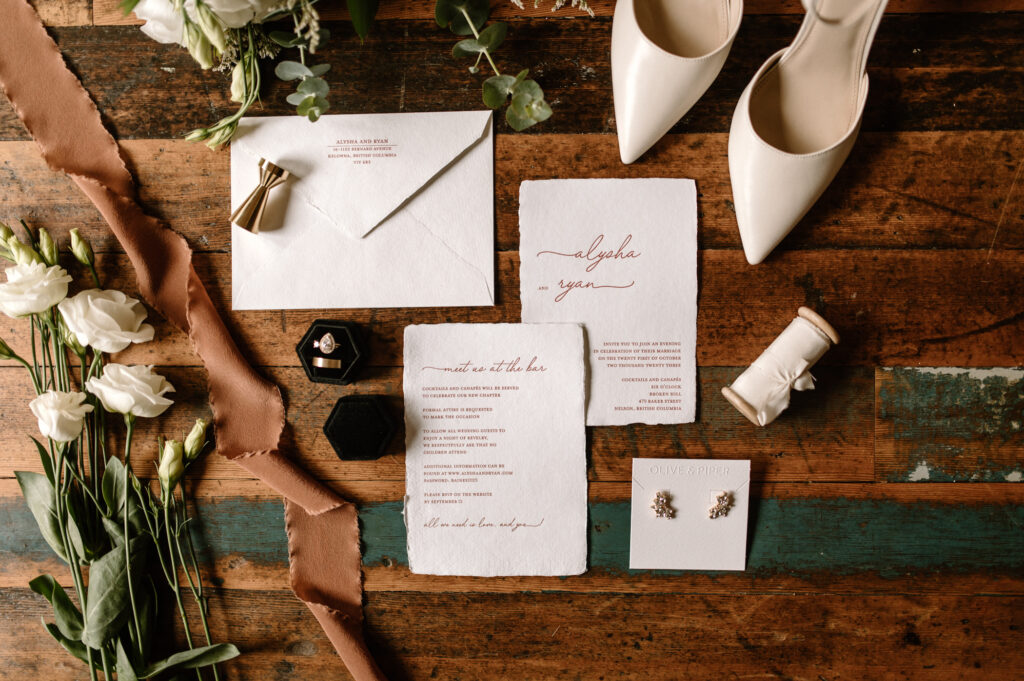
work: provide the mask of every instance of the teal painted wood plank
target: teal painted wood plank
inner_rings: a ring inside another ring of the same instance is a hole
[[[1024,504],[988,505],[948,505],[922,502],[906,503],[883,499],[817,498],[783,499],[767,498],[752,504],[747,573],[759,576],[807,574],[825,572],[837,575],[871,572],[892,578],[909,573],[964,573],[993,571],[1024,577]],[[207,559],[226,560],[237,555],[261,564],[283,565],[288,559],[281,503],[272,499],[226,498],[200,504],[198,513],[201,551]],[[647,574],[651,572],[628,570],[629,502],[595,502],[590,505],[589,562],[591,569],[610,573]],[[365,566],[408,564],[400,501],[369,504],[360,511]],[[39,536],[32,517],[19,499],[0,500],[0,526],[7,529],[0,537],[0,565],[17,560],[43,561],[51,554]]]
[[[1024,482],[1024,370],[1011,368],[978,369],[956,368],[895,368],[883,370],[878,374],[876,446],[876,476],[882,480],[921,482],[999,481]]]

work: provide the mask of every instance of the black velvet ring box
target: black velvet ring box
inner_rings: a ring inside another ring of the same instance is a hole
[[[296,351],[307,376],[311,381],[338,385],[347,385],[355,379],[365,359],[361,329],[354,323],[320,319],[314,322],[296,347]],[[336,345],[332,353],[326,353],[315,347],[327,333],[331,334]],[[318,358],[341,363],[338,367],[319,367],[314,364]]]
[[[324,426],[323,431],[341,460],[370,460],[379,458],[384,452],[395,433],[395,424],[388,412],[387,405],[381,397],[370,395],[349,395],[339,399]]]

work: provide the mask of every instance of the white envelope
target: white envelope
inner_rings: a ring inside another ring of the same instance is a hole
[[[257,234],[232,226],[232,309],[261,309],[480,306],[494,305],[494,241],[492,113],[488,111],[454,112],[323,116],[316,124],[298,116],[243,118],[231,146],[231,204],[235,209],[259,183],[259,158],[273,162],[293,174],[287,182],[272,191],[261,233]]]

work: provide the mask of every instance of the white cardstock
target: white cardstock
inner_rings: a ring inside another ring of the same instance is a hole
[[[696,253],[696,189],[692,179],[591,179],[522,182],[520,193],[520,262],[522,317],[523,322],[583,322],[588,346],[589,387],[587,425],[666,424],[687,423],[695,420],[696,390],[695,358],[697,293]]]
[[[292,177],[271,192],[261,232],[257,234],[232,226],[232,307],[236,310],[262,309],[457,306],[488,306],[494,304],[494,246],[492,114],[488,111],[343,115],[321,117],[315,124],[299,116],[243,118],[231,146],[231,206],[236,209],[259,183],[261,157],[289,171]]]
[[[406,486],[405,515],[410,570],[419,574],[491,576],[528,575],[573,575],[585,572],[587,552],[587,490],[584,411],[583,331],[577,324],[442,324],[408,326],[404,338],[404,392],[406,435]]]
[[[713,460],[634,458],[632,470],[632,494],[629,568],[634,569],[661,569],[743,571],[745,567],[749,496],[750,460]],[[724,516],[710,518],[709,511],[721,493],[732,494],[733,505]],[[652,506],[659,491],[669,495],[669,507],[675,512],[671,518],[658,517]]]

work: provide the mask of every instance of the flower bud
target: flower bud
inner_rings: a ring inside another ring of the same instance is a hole
[[[215,150],[222,145],[228,142],[234,134],[235,128],[234,126],[225,126],[216,130],[205,143],[210,148]]]
[[[184,452],[184,448],[182,442],[174,440],[169,440],[165,442],[158,469],[158,477],[161,483],[162,488],[166,490],[172,489],[178,482],[184,474],[183,456]]]
[[[0,241],[5,243],[14,235],[13,230],[9,226],[2,222],[0,222]]]
[[[80,356],[84,355],[85,349],[81,343],[78,340],[75,334],[71,332],[63,318],[64,317],[60,317],[59,328],[63,342],[75,355]]]
[[[213,61],[210,42],[196,23],[189,22],[186,27],[186,36],[187,48],[190,54],[203,70],[212,69]]]
[[[235,65],[232,74],[232,78],[230,90],[231,96],[230,98],[232,102],[241,103],[244,101],[246,92],[246,71],[241,62]]]
[[[43,260],[35,250],[16,239],[12,238],[7,242],[15,262],[20,265],[38,263],[43,263]]]
[[[0,360],[4,360],[13,359],[17,357],[16,353],[0,338]]]
[[[77,228],[70,230],[71,249],[74,256],[81,264],[91,268],[95,261],[93,250],[89,242],[81,237]]]
[[[58,248],[48,231],[44,228],[40,228],[38,232],[38,244],[39,252],[43,260],[48,266],[52,266],[58,264],[59,260]]]
[[[199,24],[202,31],[205,36],[218,53],[223,53],[227,47],[227,43],[223,28],[219,20],[207,6],[206,4],[201,2],[197,4],[197,11]]]
[[[206,433],[209,423],[204,419],[201,418],[196,420],[195,424],[185,440],[184,447],[186,461],[191,462],[199,457],[206,445],[207,441]]]

